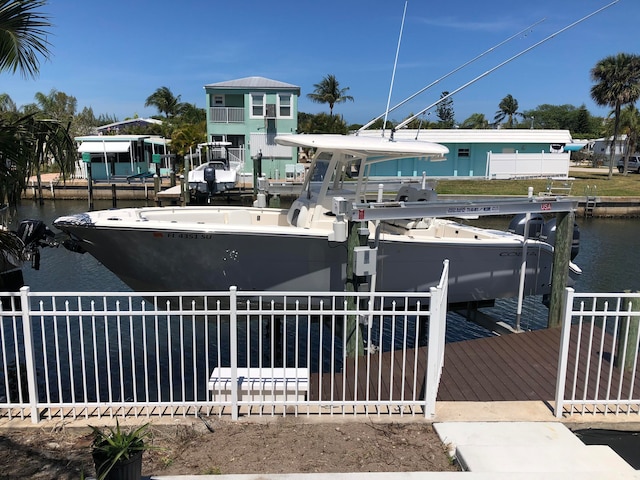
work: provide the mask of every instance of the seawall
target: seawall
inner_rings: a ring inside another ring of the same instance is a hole
[[[581,217],[588,216],[602,218],[640,218],[640,196],[600,196],[596,198],[592,209],[587,208],[587,198],[577,196],[578,204],[576,216]],[[115,194],[116,200],[144,200],[152,202],[156,199],[153,181],[142,182],[138,181],[134,183],[94,183],[93,188],[93,196],[95,200],[104,200],[113,199]],[[42,194],[44,199],[69,200],[88,200],[88,189],[86,180],[69,180],[65,182],[49,179],[45,177],[42,182]],[[33,182],[29,182],[29,185],[22,195],[23,199],[36,199],[38,194],[37,188]],[[464,198],[468,199],[477,198],[487,199],[487,196],[444,195],[440,198]],[[291,192],[285,191],[279,191],[280,197],[286,201],[290,195],[292,200],[297,196],[293,190]],[[246,196],[251,196],[252,192],[250,187],[234,193]],[[161,184],[161,190],[167,190],[170,186],[169,179],[164,178]],[[163,199],[161,204],[169,204],[171,199]]]

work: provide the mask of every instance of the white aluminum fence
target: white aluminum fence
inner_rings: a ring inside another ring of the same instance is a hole
[[[443,362],[448,266],[445,262],[442,281],[428,293],[240,292],[233,288],[228,292],[36,293],[25,287],[18,293],[3,293],[0,330],[0,417],[42,419],[112,416],[198,415],[203,414],[257,415],[368,414],[434,415],[437,390]]]
[[[562,328],[562,337],[558,368],[555,416],[560,417],[566,414],[633,414],[640,415],[640,372],[638,366],[640,307],[640,293],[576,293],[569,287],[565,292],[566,311]]]
[[[521,153],[517,151],[513,153],[499,153],[487,152],[487,163],[485,177],[489,179],[507,179],[525,177],[567,177],[569,172],[570,155],[568,152],[560,153],[546,153],[543,151],[539,153]]]

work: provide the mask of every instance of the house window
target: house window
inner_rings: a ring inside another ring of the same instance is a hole
[[[260,93],[250,93],[251,101],[251,117],[253,118],[264,117],[265,113],[264,108],[265,102],[265,98],[264,94]]]
[[[292,101],[292,94],[278,94],[278,116],[284,118],[292,118],[292,109],[291,105]]]
[[[462,157],[470,157],[470,149],[468,148],[459,148],[458,150],[458,154],[457,154],[459,158]]]
[[[222,95],[214,95],[212,101],[212,106],[217,107],[223,107],[224,105],[224,96]]]

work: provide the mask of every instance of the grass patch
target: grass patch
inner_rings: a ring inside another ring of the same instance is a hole
[[[527,196],[528,187],[533,187],[534,195],[547,190],[548,179],[507,180],[490,180],[469,178],[462,180],[439,180],[436,189],[439,194],[480,195],[496,196],[501,195],[508,195]],[[612,178],[608,179],[608,169],[594,169],[593,172],[587,171],[570,171],[569,175],[575,179],[572,183],[571,195],[578,196],[584,196],[589,191],[598,196],[640,196],[640,175],[636,174],[621,175],[615,170]],[[553,186],[559,186],[563,182],[555,181]]]

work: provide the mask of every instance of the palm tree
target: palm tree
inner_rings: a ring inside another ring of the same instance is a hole
[[[51,26],[48,17],[37,12],[38,8],[46,4],[46,0],[0,0],[0,72],[10,71],[15,74],[18,70],[23,77],[36,77],[40,66],[39,55],[48,60],[50,54],[47,29]],[[0,163],[5,171],[0,176],[0,204],[6,200],[15,206],[20,196],[15,197],[16,189],[26,178],[18,176],[23,164],[22,149],[26,146],[21,140],[21,133],[25,133],[23,124],[20,118],[16,123],[11,120],[0,119],[0,154],[4,160]],[[0,252],[4,255],[22,256],[21,242],[15,242],[11,235],[3,234],[0,238]]]
[[[19,72],[25,77],[36,77],[39,71],[39,55],[48,60],[50,54],[49,49],[50,44],[47,40],[48,34],[47,30],[51,25],[47,16],[38,13],[36,9],[47,4],[46,0],[0,0],[0,72],[6,71]]]
[[[499,104],[499,109],[496,113],[494,119],[495,123],[499,124],[505,120],[506,117],[507,121],[503,124],[508,128],[513,128],[518,122],[517,117],[525,118],[521,112],[518,112],[518,101],[510,94],[509,94],[503,98]]]
[[[59,91],[53,88],[48,95],[41,92],[36,92],[35,99],[40,111],[44,117],[54,119],[63,123],[71,121],[74,117],[76,113],[77,101],[75,97]]]
[[[164,114],[167,119],[176,115],[180,112],[182,105],[180,101],[181,95],[174,96],[174,95],[168,87],[164,86],[158,89],[145,100],[145,107],[152,106],[156,107],[161,114]]]
[[[624,175],[628,174],[627,168],[629,157],[631,154],[635,153],[638,141],[638,137],[640,128],[640,112],[636,106],[632,104],[628,104],[621,110],[620,121],[620,127],[622,132],[626,134],[626,144],[624,154]]]
[[[463,121],[460,127],[464,129],[485,129],[489,127],[489,121],[486,119],[484,114],[480,113],[475,113]]]
[[[333,108],[335,104],[342,103],[349,101],[354,101],[353,97],[346,94],[350,87],[340,88],[339,83],[334,75],[328,74],[320,83],[314,84],[314,92],[306,95],[312,101],[316,103],[329,104],[330,110],[330,115],[333,116]]]
[[[615,149],[615,144],[619,131],[621,111],[623,105],[635,103],[640,97],[640,56],[631,54],[620,53],[613,56],[606,57],[598,62],[591,71],[591,80],[597,83],[591,87],[591,97],[598,105],[612,107],[614,111],[614,127],[609,162],[609,180],[613,175],[613,169]]]
[[[18,109],[15,103],[8,94],[2,93],[0,96],[0,112],[9,112],[16,113]]]

